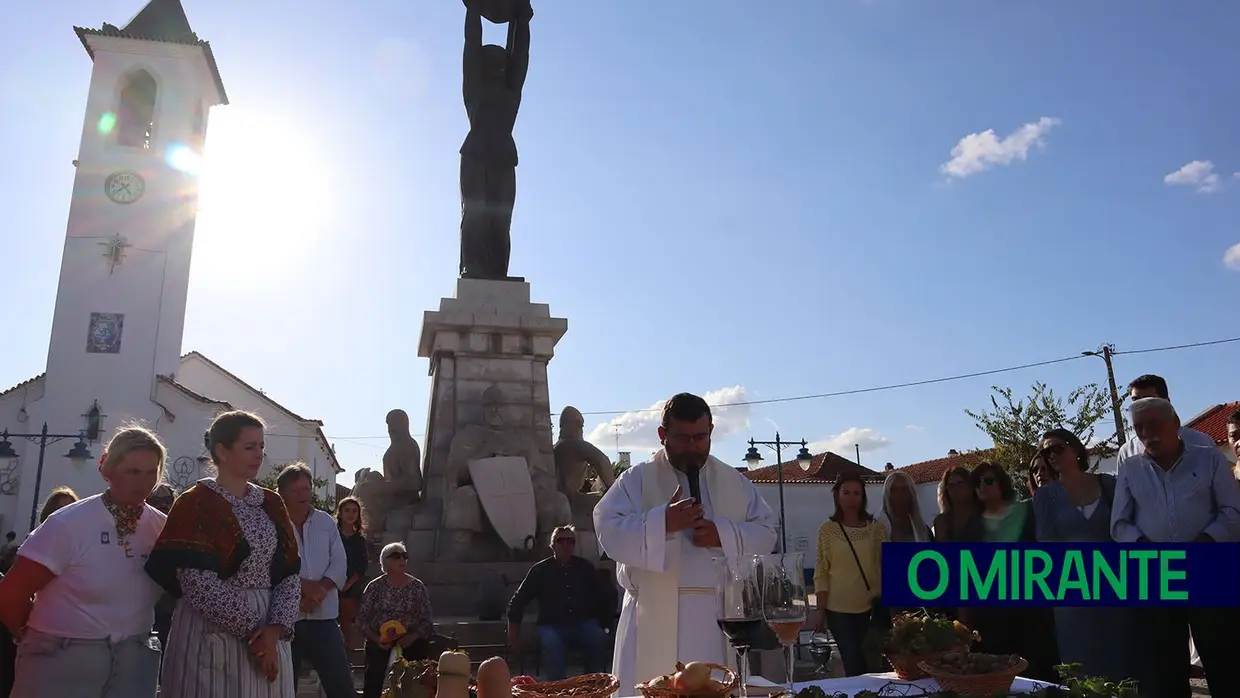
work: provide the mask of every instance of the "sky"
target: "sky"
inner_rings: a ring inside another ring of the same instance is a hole
[[[543,0],[535,5],[530,70],[515,134],[521,154],[510,273],[528,278],[534,299],[570,322],[549,369],[552,408],[579,407],[595,444],[642,458],[656,445],[654,405],[679,390],[705,394],[718,405],[714,455],[738,465],[750,438],[807,440],[880,470],[989,444],[963,410],[987,408],[992,384],[1025,390],[1038,379],[1063,392],[1107,377],[1097,358],[929,385],[826,398],[735,405],[926,380],[1070,357],[1108,342],[1126,351],[1240,337],[1223,312],[1240,285],[1240,135],[1237,131],[1240,5],[1233,3],[1121,3],[870,0],[777,1]],[[422,436],[428,401],[428,361],[416,355],[422,314],[454,291],[458,253],[458,150],[467,127],[459,90],[464,7],[445,1],[300,2],[295,13],[283,3],[182,0],[194,30],[212,45],[231,103],[211,112],[184,341],[300,415],[322,419],[346,470],[380,466],[388,409],[403,407]],[[8,35],[0,47],[0,140],[5,280],[10,289],[0,381],[6,387],[43,371],[90,64],[71,27],[123,24],[141,8],[140,0],[62,0],[7,8]],[[1115,357],[1120,385],[1143,372],[1162,374],[1184,416],[1239,397],[1230,376],[1240,343]],[[503,43],[504,29],[492,26],[485,37]]]

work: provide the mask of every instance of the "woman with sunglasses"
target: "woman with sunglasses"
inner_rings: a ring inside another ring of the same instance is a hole
[[[365,674],[362,694],[364,698],[380,698],[387,673],[391,650],[398,645],[401,649],[403,657],[408,660],[429,659],[433,634],[433,617],[428,593],[422,582],[406,572],[408,557],[406,548],[403,543],[396,542],[385,545],[380,554],[380,563],[383,574],[369,583],[364,590],[356,620],[356,627],[365,635]],[[384,637],[380,628],[389,621],[397,621],[404,629],[404,634],[394,637]]]
[[[1088,451],[1076,435],[1064,428],[1047,431],[1041,438],[1038,458],[1048,465],[1052,481],[1038,489],[1033,500],[1038,540],[1044,542],[1111,542],[1110,525],[1116,479],[1113,475],[1089,473]],[[1059,650],[1062,662],[1083,664],[1083,675],[1102,676],[1117,682],[1133,675],[1132,650],[1126,640],[1132,636],[1132,612],[1126,608],[1076,607],[1056,607],[1054,613]]]
[[[975,607],[969,609],[967,622],[980,634],[982,651],[999,654],[1019,654],[1028,660],[1029,666],[1024,675],[1031,678],[1047,681],[1056,680],[1054,667],[1058,662],[1053,612],[1049,608],[1019,607]],[[984,461],[973,470],[970,480],[981,506],[983,541],[997,543],[1031,542],[1036,540],[1036,526],[1030,502],[1018,501],[1012,480],[1003,467]]]

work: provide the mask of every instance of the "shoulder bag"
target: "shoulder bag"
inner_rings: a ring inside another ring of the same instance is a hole
[[[870,622],[872,627],[887,630],[892,627],[892,617],[889,609],[882,604],[881,589],[876,593],[871,587],[859,557],[843,524],[837,521],[858,567],[864,584],[871,597]]]

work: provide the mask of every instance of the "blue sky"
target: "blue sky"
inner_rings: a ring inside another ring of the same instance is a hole
[[[552,404],[592,412],[646,408],[680,389],[751,401],[917,380],[1069,356],[1111,341],[1120,351],[1238,336],[1225,314],[1240,279],[1223,258],[1240,239],[1240,141],[1236,129],[1239,4],[1227,3],[1119,3],[859,0],[772,3],[632,0],[545,0],[534,7],[532,63],[516,134],[521,153],[511,272],[529,279],[534,297],[571,322],[550,369]],[[459,84],[463,8],[456,2],[301,2],[293,13],[278,3],[183,0],[194,29],[213,46],[232,104],[213,111],[184,341],[301,414],[323,419],[346,468],[375,467],[385,445],[383,413],[401,406],[423,430],[429,381],[416,347],[422,312],[452,293],[458,252],[457,151],[466,129]],[[70,27],[122,24],[141,8],[135,0],[20,3],[6,12],[10,33],[0,48],[0,148],[7,158],[0,176],[9,295],[0,383],[10,385],[42,371],[90,64]],[[986,406],[991,383],[1024,388],[1039,378],[1062,390],[1106,378],[1100,360],[1083,359],[1046,368],[903,390],[727,410],[715,454],[738,463],[748,436],[826,440],[855,428],[865,466],[914,462],[986,443],[962,409]],[[1161,372],[1183,414],[1238,397],[1230,376],[1240,343],[1116,358],[1118,378]],[[625,418],[621,449],[641,452],[653,436],[649,415]]]

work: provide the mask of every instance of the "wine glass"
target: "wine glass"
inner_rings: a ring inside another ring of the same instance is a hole
[[[793,685],[794,663],[793,647],[807,620],[807,599],[804,575],[804,553],[788,553],[760,556],[763,618],[775,633],[786,654],[787,684],[786,689],[789,694],[795,694]]]
[[[763,621],[761,593],[755,556],[734,558],[722,557],[713,558],[716,575],[717,623],[737,654],[737,667],[741,698],[747,698],[748,664],[747,653],[754,641]]]

